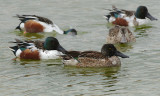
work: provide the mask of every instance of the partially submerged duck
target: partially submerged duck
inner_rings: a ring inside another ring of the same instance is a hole
[[[20,23],[16,28],[17,29],[21,30],[19,31],[24,31],[24,33],[33,33],[46,32],[50,32],[55,31],[60,34],[68,34],[68,33],[73,35],[77,35],[77,31],[74,29],[70,29],[66,31],[64,31],[61,29],[55,24],[50,20],[47,18],[35,15],[18,15],[15,17],[18,17],[21,22]]]
[[[63,55],[61,56],[63,60],[64,65],[74,66],[81,67],[109,67],[120,66],[121,64],[121,62],[119,58],[118,57],[118,56],[124,58],[129,58],[129,56],[127,56],[120,52],[115,48],[113,44],[104,44],[102,47],[101,52],[93,51],[86,51],[82,52],[78,51],[72,51],[65,53],[68,55]]]

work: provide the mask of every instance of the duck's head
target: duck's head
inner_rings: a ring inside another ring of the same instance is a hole
[[[64,31],[64,34],[77,35],[77,31],[74,29],[70,29],[66,31]]]
[[[104,44],[102,47],[101,52],[104,56],[108,57],[117,56],[124,58],[129,58],[129,56],[125,55],[122,53],[118,51],[117,50],[113,44]]]
[[[145,6],[139,6],[136,11],[135,14],[136,18],[143,19],[147,18],[146,17],[150,19],[151,21],[155,20],[159,20],[157,19],[151,15],[148,11],[147,7]]]
[[[52,37],[47,37],[45,40],[44,45],[44,49],[47,50],[56,50],[61,52],[65,54],[67,51],[60,45],[58,40],[56,38]]]

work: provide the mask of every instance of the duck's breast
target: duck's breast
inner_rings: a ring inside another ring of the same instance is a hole
[[[41,60],[42,59],[56,59],[60,58],[60,55],[64,55],[62,53],[56,50],[39,50]]]

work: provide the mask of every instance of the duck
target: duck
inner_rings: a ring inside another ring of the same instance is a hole
[[[46,41],[34,40],[36,41],[27,40],[29,41],[23,41],[18,39],[14,39],[16,40],[9,43],[14,43],[17,45],[9,47],[16,57],[16,58],[23,59],[37,60],[48,59],[59,59],[61,54],[62,55],[65,54],[67,52],[60,44],[58,40],[54,37],[48,37],[44,40]]]
[[[117,19],[113,22],[114,26],[113,27],[109,29],[109,33],[107,34],[107,38],[106,39],[107,43],[112,44],[121,43],[125,44],[124,43],[136,42],[136,38],[135,37],[128,27],[128,23],[125,19],[121,18],[115,18]]]
[[[21,31],[24,31],[24,33],[35,33],[46,32],[50,32],[55,31],[60,34],[66,34],[77,35],[77,33],[76,29],[72,28],[74,29],[70,29],[66,31],[64,31],[61,29],[49,19],[48,18],[35,15],[18,15],[18,13],[15,17],[19,18],[19,19],[21,22],[19,24],[15,29],[15,30],[17,29]]]
[[[67,52],[67,55],[61,55],[62,61],[65,66],[69,66],[84,67],[117,67],[121,65],[121,61],[120,61],[119,57],[125,58],[129,58],[129,56],[125,55],[116,49],[114,45],[112,44],[104,44],[101,49],[101,52],[95,51],[71,51]]]
[[[137,26],[145,24],[147,24],[149,20],[148,19],[152,20],[150,21],[158,20],[158,19],[152,16],[148,11],[147,7],[145,6],[139,6],[136,11],[132,11],[120,9],[116,8],[113,4],[112,9],[113,10],[108,10],[111,12],[107,15],[105,15],[105,17],[107,20],[107,21],[111,23],[112,22],[116,20],[116,18],[124,18],[129,24],[127,25],[132,26]]]

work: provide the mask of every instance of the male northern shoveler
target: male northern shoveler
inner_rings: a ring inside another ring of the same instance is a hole
[[[113,10],[109,10],[112,11],[108,14],[110,15],[105,15],[106,18],[108,22],[112,22],[116,20],[116,18],[122,18],[126,19],[129,24],[129,26],[134,26],[146,24],[148,21],[146,18],[150,19],[151,21],[155,20],[159,20],[149,14],[148,10],[146,6],[139,6],[136,11],[131,11],[120,9],[118,9],[114,6],[112,6]]]
[[[44,40],[46,41],[38,41],[40,40],[34,41],[23,41],[16,39],[16,42],[12,42],[10,43],[15,43],[18,45],[14,46],[10,47],[10,48],[16,57],[22,59],[31,59],[35,60],[46,59],[58,59],[59,57],[59,55],[65,54],[67,51],[61,46],[56,38],[52,37],[48,37]]]
[[[50,20],[47,18],[35,15],[19,15],[15,16],[18,17],[21,22],[20,23],[16,28],[17,29],[21,30],[19,31],[24,31],[29,33],[33,33],[46,32],[52,32],[53,30],[59,33],[60,34],[68,34],[77,35],[77,31],[74,29],[70,29],[66,31],[64,31],[61,29],[55,24]]]
[[[113,44],[118,43],[124,43],[135,42],[136,40],[134,36],[130,30],[125,26],[123,26],[115,25],[114,27],[110,29],[108,35],[107,36],[107,40],[106,38],[107,43]]]
[[[125,55],[118,51],[117,50],[114,46],[113,44],[104,44],[102,47],[101,52],[93,51],[83,51],[85,52],[73,51],[67,52],[67,55],[62,55],[64,65],[68,65],[80,67],[107,67],[120,66],[121,64],[120,59],[117,57],[119,56],[123,58],[129,58],[129,57]]]

